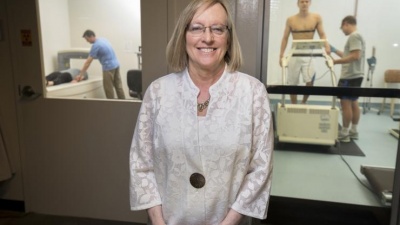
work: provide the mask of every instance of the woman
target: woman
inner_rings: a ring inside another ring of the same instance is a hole
[[[130,152],[130,198],[132,210],[147,210],[150,219],[149,224],[158,225],[206,225],[251,224],[251,217],[265,219],[270,193],[272,166],[273,135],[271,115],[267,93],[264,85],[256,79],[237,71],[242,61],[240,48],[227,4],[224,0],[195,0],[189,4],[180,17],[167,48],[167,59],[171,68],[177,71],[154,81],[147,89],[138,118]]]

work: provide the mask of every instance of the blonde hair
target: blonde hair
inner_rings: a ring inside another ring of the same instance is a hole
[[[220,4],[225,10],[227,15],[227,23],[229,35],[228,40],[228,48],[226,53],[224,59],[228,66],[228,70],[231,72],[238,70],[242,64],[242,56],[240,46],[229,8],[228,3],[224,0],[193,0],[184,10],[180,16],[175,27],[171,38],[168,43],[166,51],[167,62],[172,69],[176,71],[183,71],[188,65],[188,55],[186,51],[186,31],[188,26],[192,20],[198,9],[204,5],[208,8],[216,4]]]

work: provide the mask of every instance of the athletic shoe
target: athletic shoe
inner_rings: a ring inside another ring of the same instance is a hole
[[[340,132],[338,138],[339,141],[342,142],[347,143],[351,141],[350,138],[349,134],[346,135]]]
[[[355,131],[355,132],[350,130],[349,133],[350,138],[355,140],[359,140],[358,139],[359,136],[357,131]]]

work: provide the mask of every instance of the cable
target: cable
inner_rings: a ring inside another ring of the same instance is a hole
[[[330,70],[328,70],[322,74],[319,78],[315,78],[315,80],[319,80],[323,78],[329,71],[330,73]]]
[[[361,185],[362,185],[367,189],[373,194],[379,198],[379,196],[366,184],[360,180],[360,179],[353,170],[349,164],[345,159],[341,153],[340,148],[340,146],[338,146],[339,154],[342,160],[347,166],[351,172]]]
[[[319,80],[323,78],[329,71],[330,73],[330,70],[328,70],[324,72],[320,77],[316,78],[315,79],[315,80]],[[336,78],[337,78],[336,73],[333,71],[332,71],[335,77]]]

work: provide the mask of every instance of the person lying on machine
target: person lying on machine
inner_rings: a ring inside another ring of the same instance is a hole
[[[80,74],[80,70],[78,69],[70,69],[66,70],[53,72],[46,76],[46,86],[52,86],[61,84],[66,83],[75,83],[80,81],[80,79],[78,79],[78,75]],[[86,71],[85,74],[83,81],[88,79],[88,75]]]

